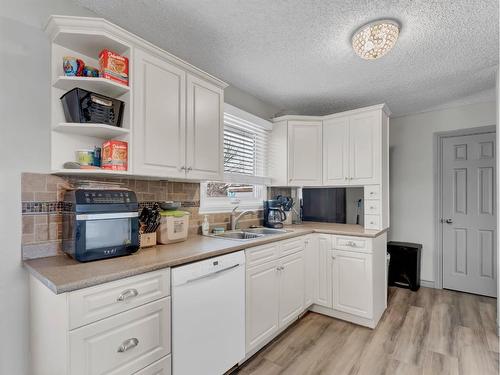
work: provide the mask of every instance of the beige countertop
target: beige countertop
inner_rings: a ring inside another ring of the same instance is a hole
[[[27,260],[23,262],[28,271],[56,294],[72,291],[139,274],[169,267],[173,267],[204,259],[229,253],[255,246],[316,232],[320,233],[357,236],[374,238],[387,230],[366,230],[361,226],[348,224],[312,223],[285,226],[287,233],[263,237],[253,240],[241,241],[197,235],[189,237],[187,241],[166,245],[158,245],[154,247],[142,249],[132,255],[85,263],[78,262],[67,256],[57,256]]]

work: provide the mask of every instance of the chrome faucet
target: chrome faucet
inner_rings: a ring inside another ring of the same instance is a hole
[[[238,206],[235,206],[232,211],[231,213],[230,222],[231,230],[235,230],[238,223],[241,217],[247,214],[255,212],[251,210],[246,210],[237,215],[236,212],[236,211],[238,208]]]

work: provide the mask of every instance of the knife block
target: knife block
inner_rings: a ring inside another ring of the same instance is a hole
[[[153,233],[141,233],[139,234],[140,240],[140,248],[145,248],[149,247],[154,246],[157,244],[157,237],[156,232],[151,232]]]

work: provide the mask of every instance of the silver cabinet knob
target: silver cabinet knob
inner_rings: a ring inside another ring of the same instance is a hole
[[[118,348],[117,352],[122,353],[123,353],[135,347],[139,344],[139,340],[136,338],[132,338],[125,340]]]
[[[445,223],[450,224],[454,223],[453,222],[453,220],[449,218],[445,220]]]
[[[139,292],[134,288],[130,289],[128,289],[122,292],[118,297],[116,301],[119,302],[125,301],[126,300],[130,298],[138,296]]]
[[[190,171],[192,170],[192,167],[189,167],[186,169],[188,173]]]

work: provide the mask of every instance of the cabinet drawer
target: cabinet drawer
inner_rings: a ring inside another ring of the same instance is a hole
[[[370,215],[379,215],[380,213],[380,200],[366,200],[365,203],[365,214]]]
[[[289,240],[281,241],[280,244],[279,253],[279,257],[283,257],[303,250],[305,249],[305,238],[306,237],[303,236]]]
[[[278,258],[279,250],[279,243],[272,243],[270,244],[253,247],[245,250],[246,258],[246,268],[262,264],[267,262]]]
[[[380,229],[380,216],[378,215],[365,215],[365,221],[364,225],[365,229]]]
[[[70,350],[70,374],[75,375],[98,375],[102,374],[115,375],[124,375],[133,374],[170,353],[170,339],[171,335],[170,314],[170,296],[100,321],[83,327],[70,332],[69,336]]]
[[[372,240],[369,238],[356,237],[340,236],[334,236],[334,242],[333,247],[334,249],[351,251],[366,252],[371,252],[372,248]]]
[[[135,375],[171,375],[171,356],[169,355],[141,370],[134,374]]]
[[[151,272],[128,278],[119,280],[96,286],[75,291],[69,293],[69,321],[70,329],[74,329],[110,316],[159,299],[170,295],[170,269],[166,269],[158,271]]]
[[[364,197],[365,201],[371,199],[380,199],[380,185],[367,185],[365,186],[364,187]]]

